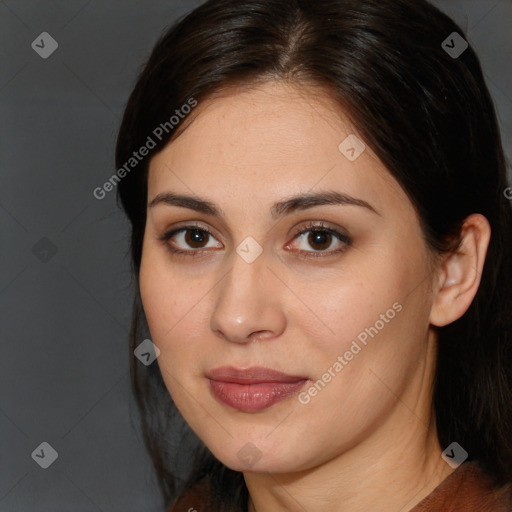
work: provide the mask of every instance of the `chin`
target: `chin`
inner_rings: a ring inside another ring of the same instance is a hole
[[[293,472],[302,469],[297,458],[297,449],[285,447],[280,440],[276,439],[279,444],[271,443],[263,438],[262,441],[252,440],[246,437],[244,440],[238,440],[232,439],[230,443],[224,443],[223,445],[214,447],[215,449],[210,448],[215,457],[232,470],[241,472],[270,473],[276,473]]]

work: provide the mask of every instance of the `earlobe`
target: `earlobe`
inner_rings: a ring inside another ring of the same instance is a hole
[[[456,252],[448,254],[444,259],[438,274],[439,278],[438,285],[431,312],[430,319],[430,324],[440,327],[450,324],[464,315],[478,291],[491,234],[491,228],[486,218],[480,214],[473,214],[465,219],[461,232],[462,241],[460,247]]]

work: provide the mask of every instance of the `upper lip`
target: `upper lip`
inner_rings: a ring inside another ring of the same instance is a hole
[[[252,367],[244,369],[224,366],[216,368],[207,373],[207,377],[212,380],[225,382],[229,382],[243,384],[274,383],[288,383],[297,382],[303,380],[307,380],[307,377],[294,375],[289,375],[279,371],[263,367]]]

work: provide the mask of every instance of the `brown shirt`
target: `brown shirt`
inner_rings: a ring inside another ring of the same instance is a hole
[[[500,488],[495,488],[487,476],[474,464],[470,462],[466,462],[453,471],[431,494],[426,497],[412,509],[408,512],[512,512],[512,483]],[[196,486],[171,506],[168,512],[214,512],[206,509],[205,500],[207,489],[206,482],[199,482]]]

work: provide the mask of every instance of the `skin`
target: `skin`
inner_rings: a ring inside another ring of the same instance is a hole
[[[448,324],[464,314],[476,292],[491,231],[485,218],[477,214],[466,219],[461,253],[435,259],[426,244],[413,204],[369,147],[354,161],[349,161],[337,147],[355,128],[327,95],[276,81],[250,88],[231,90],[197,106],[192,124],[151,161],[148,180],[148,202],[163,192],[198,196],[216,204],[226,215],[222,218],[163,203],[148,208],[140,277],[141,298],[154,342],[161,351],[158,361],[168,390],[186,421],[219,460],[229,467],[243,473],[251,496],[249,511],[325,511],[410,510],[453,471],[442,459],[431,405],[436,346],[434,327]],[[240,368],[262,366],[310,378],[307,389],[325,374],[365,328],[372,326],[397,302],[402,309],[305,405],[295,395],[259,412],[241,412],[217,401],[211,394],[205,374],[213,368],[228,365]],[[323,205],[292,212],[277,220],[271,217],[271,205],[297,194],[333,190],[368,202],[378,213],[356,205]],[[295,237],[311,221],[350,234],[351,245],[327,237],[323,253],[309,236]],[[167,230],[192,223],[211,230],[214,236],[195,246],[182,233],[165,242],[158,240]],[[249,264],[235,250],[250,235],[264,251]],[[249,442],[260,459],[251,466],[236,454]],[[169,247],[203,252],[197,256],[171,254]],[[344,246],[343,253],[331,252]]]

